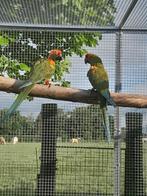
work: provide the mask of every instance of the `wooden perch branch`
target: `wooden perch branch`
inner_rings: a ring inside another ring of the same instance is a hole
[[[90,90],[85,90],[73,88],[68,88],[56,86],[52,85],[49,89],[47,86],[43,85],[36,84],[32,90],[30,94],[30,96],[45,98],[68,101],[84,103],[93,104],[97,104],[99,100],[99,96],[96,92],[92,92],[92,94]],[[126,107],[146,108],[147,108],[147,96],[143,96],[131,94],[119,93],[111,93],[111,95],[117,105],[117,106]],[[20,93],[19,86],[22,82],[17,80],[3,77],[0,76],[0,91],[3,91],[11,93]]]

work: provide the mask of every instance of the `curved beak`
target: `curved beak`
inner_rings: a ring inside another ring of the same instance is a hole
[[[84,61],[86,65],[88,62],[88,61],[85,57]]]

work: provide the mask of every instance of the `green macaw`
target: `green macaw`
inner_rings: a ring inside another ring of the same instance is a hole
[[[30,73],[30,79],[25,81],[24,82],[19,88],[24,88],[22,92],[18,95],[16,99],[8,110],[4,116],[4,118],[0,121],[2,122],[6,120],[6,119],[12,115],[22,102],[26,99],[28,95],[31,91],[35,84],[45,79],[47,81],[50,79],[54,73],[56,68],[56,61],[58,61],[62,60],[62,51],[57,49],[56,49],[49,51],[49,54],[48,58],[42,59],[40,59],[37,61],[36,62],[32,68],[31,72]],[[47,82],[45,83],[48,84]]]
[[[105,134],[109,143],[111,141],[111,137],[109,125],[109,117],[107,111],[107,102],[115,107],[116,105],[111,96],[110,97],[109,86],[109,82],[108,75],[105,69],[101,59],[97,55],[89,53],[88,52],[85,56],[85,63],[89,63],[90,64],[90,68],[87,74],[87,78],[88,77],[90,82],[93,87],[93,89],[99,93],[100,95],[100,106],[103,119],[103,123],[105,131]]]

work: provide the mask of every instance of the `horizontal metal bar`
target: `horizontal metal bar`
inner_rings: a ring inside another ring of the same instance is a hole
[[[68,148],[81,149],[93,149],[106,150],[114,150],[114,147],[97,147],[83,146],[58,146],[57,144],[57,148]],[[123,150],[125,150],[124,148]]]
[[[5,23],[7,24],[0,23],[0,29],[11,29],[9,28],[16,30],[40,30],[57,31],[68,31],[83,32],[83,31],[85,32],[94,31],[92,32],[99,31],[116,31],[118,30],[117,27],[113,26],[115,27],[94,27],[82,26],[78,25],[80,26],[74,26],[70,25],[72,26],[56,25],[43,25],[25,24],[27,25],[21,24],[11,24]]]
[[[81,149],[93,149],[106,150],[114,150],[114,147],[97,147],[83,146],[67,146],[57,145],[57,148],[68,148]],[[126,150],[126,148],[122,147],[121,150]]]
[[[136,29],[138,28],[124,28],[119,30],[122,32],[131,33],[147,33],[147,28],[138,29],[140,28]]]
[[[51,25],[39,25],[29,24],[23,25],[25,24],[19,24],[15,23],[13,24],[5,23],[0,23],[0,29],[3,30],[14,30],[19,31],[17,30],[26,31],[44,31],[54,31],[77,32],[96,32],[111,33],[120,32],[118,31],[125,32],[143,32],[147,33],[147,29],[146,28],[144,29],[126,28],[120,28],[116,26],[110,26],[112,27],[107,26],[103,27],[98,26],[93,27],[89,26],[75,26]]]

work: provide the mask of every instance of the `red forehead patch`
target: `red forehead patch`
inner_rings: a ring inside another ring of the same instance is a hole
[[[62,51],[57,49],[54,49],[52,50],[48,53],[53,54],[54,54],[58,56],[61,56],[62,55]]]

